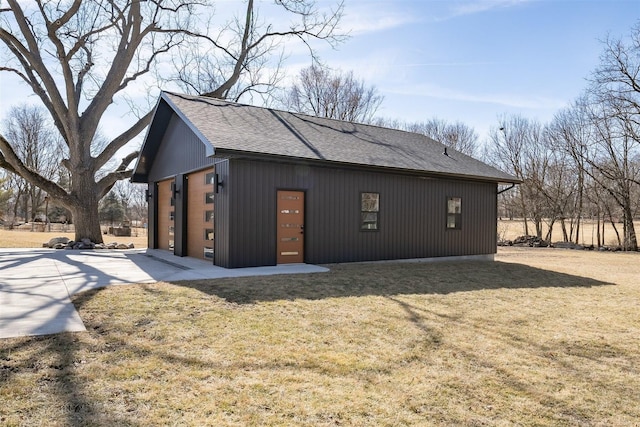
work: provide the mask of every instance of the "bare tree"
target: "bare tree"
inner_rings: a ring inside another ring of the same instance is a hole
[[[638,246],[634,224],[634,195],[640,183],[640,22],[631,31],[630,36],[626,39],[615,39],[607,38],[604,43],[604,51],[600,59],[600,63],[594,73],[587,91],[589,102],[585,110],[592,123],[594,131],[594,138],[591,145],[592,149],[587,161],[591,171],[587,171],[609,194],[616,202],[622,211],[624,235],[624,245],[626,249],[637,250]]]
[[[614,113],[610,112],[605,104],[599,103],[590,107],[589,112],[595,131],[595,137],[589,147],[586,173],[604,189],[615,201],[621,210],[624,234],[623,247],[628,250],[638,251],[638,246],[633,219],[636,201],[634,197],[634,191],[640,181],[640,146],[637,141],[633,139],[628,130],[631,125],[630,119],[621,117],[618,112]]]
[[[619,243],[627,249],[637,250],[637,242],[633,220],[639,202],[635,195],[640,189],[637,183],[640,179],[640,146],[632,137],[628,129],[632,122],[618,110],[613,111],[611,106],[604,98],[584,96],[569,109],[564,110],[557,115],[552,126],[555,136],[556,146],[569,154],[578,168],[578,183],[584,187],[582,191],[595,208],[598,219],[607,216],[615,228],[615,218],[621,218],[623,223],[623,236]]]
[[[473,128],[459,121],[452,123],[436,117],[420,122],[408,122],[397,119],[393,119],[382,117],[376,117],[372,122],[374,125],[408,131],[425,135],[447,146],[470,156],[479,156],[479,149],[478,136]]]
[[[627,131],[636,143],[640,144],[640,135],[638,131],[640,124],[640,21],[632,29],[628,39],[613,39],[609,37],[604,41],[604,50],[600,58],[600,63],[593,74],[588,91],[591,97],[602,103],[609,105],[611,114],[622,114],[628,125]]]
[[[383,96],[379,94],[375,86],[367,86],[363,80],[358,80],[352,72],[332,71],[325,67],[316,64],[302,70],[298,77],[298,81],[294,83],[288,92],[284,101],[285,107],[292,111],[315,116],[343,120],[353,122],[370,123],[383,100]]]
[[[136,221],[138,226],[148,223],[148,206],[146,192],[146,186],[138,184],[132,184],[133,187],[131,193],[130,205],[131,209],[132,218]]]
[[[15,154],[25,167],[48,180],[55,179],[63,154],[53,127],[48,119],[46,111],[39,107],[24,104],[11,108],[4,122],[4,133],[12,141]],[[16,190],[16,197],[15,202],[16,206],[22,200],[24,205],[25,221],[35,220],[40,207],[44,202],[45,193],[35,185],[17,175],[11,182]]]
[[[8,178],[0,174],[0,221],[3,225],[5,218],[4,214],[7,210],[8,206],[13,195],[13,190],[8,184]]]
[[[478,137],[474,129],[459,121],[450,123],[445,120],[436,118],[433,118],[427,121],[412,123],[405,125],[405,129],[409,131],[423,134],[456,150],[471,156],[475,156],[478,148]]]
[[[519,214],[524,220],[524,234],[529,235],[528,219],[533,219],[536,230],[536,235],[542,238],[542,221],[549,213],[545,208],[546,202],[544,196],[540,190],[544,185],[543,179],[549,166],[549,154],[544,139],[543,128],[540,123],[518,115],[499,118],[499,127],[490,130],[485,156],[489,162],[501,169],[509,172],[524,182],[516,190]]]
[[[117,100],[126,100],[131,90],[146,89],[151,70],[171,80],[174,76],[161,72],[167,65],[163,58],[203,46],[221,54],[228,66],[222,66],[223,59],[215,60],[220,72],[205,91],[198,83],[193,85],[194,91],[221,98],[241,93],[252,84],[249,77],[261,59],[276,53],[280,43],[290,39],[302,40],[311,49],[311,39],[337,42],[336,29],[342,13],[341,4],[327,14],[320,13],[313,0],[279,0],[276,5],[291,18],[273,25],[259,26],[253,0],[249,0],[235,26],[226,22],[217,32],[201,30],[197,18],[210,16],[214,11],[201,0],[110,0],[106,1],[70,0],[54,2],[39,0],[25,5],[17,0],[7,0],[8,7],[0,8],[0,42],[5,48],[8,60],[0,65],[0,70],[15,74],[29,87],[46,108],[66,146],[67,156],[61,163],[71,177],[69,187],[65,188],[27,166],[16,151],[15,141],[0,134],[0,166],[17,174],[55,198],[73,213],[77,239],[86,238],[102,243],[97,203],[117,181],[131,176],[130,163],[139,155],[135,151],[123,157],[112,169],[104,170],[114,156],[142,131],[150,121],[152,111],[144,111],[120,134],[97,150],[95,144],[99,125],[108,108]],[[185,85],[192,76],[183,76]]]
[[[570,190],[567,195],[567,201],[571,200],[573,204],[570,213],[570,229],[566,230],[566,219],[568,215],[563,215],[562,224],[565,241],[574,241],[578,244],[581,227],[581,221],[584,211],[585,197],[594,203],[591,205],[597,208],[601,205],[596,202],[596,194],[589,194],[587,189],[594,190],[585,171],[585,162],[587,146],[592,138],[592,128],[589,120],[582,112],[580,105],[584,103],[586,99],[580,99],[571,107],[560,111],[556,114],[547,128],[547,133],[552,149],[559,155],[564,154],[564,164],[569,174],[574,176],[574,181],[566,183]],[[602,210],[596,208],[595,215],[599,221]]]

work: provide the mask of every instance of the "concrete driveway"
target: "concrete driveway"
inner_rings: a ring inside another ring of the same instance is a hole
[[[85,331],[85,327],[70,299],[71,295],[79,292],[111,285],[165,281],[171,282],[175,281],[263,275],[326,272],[327,268],[305,264],[290,264],[274,266],[236,269],[223,269],[203,260],[176,257],[165,251],[147,249],[117,251],[105,250],[85,251],[42,249],[0,249],[0,338],[34,335],[43,335],[67,331]]]

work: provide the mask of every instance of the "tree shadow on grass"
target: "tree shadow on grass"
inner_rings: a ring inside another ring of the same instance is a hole
[[[25,390],[19,386],[15,386],[14,402],[0,409],[0,425],[18,425],[18,419],[22,423],[37,425],[93,426],[135,426],[140,425],[116,409],[102,404],[91,389],[89,380],[81,374],[82,367],[86,362],[81,355],[88,345],[82,341],[80,333],[65,332],[57,334],[0,339],[0,392],[14,390],[13,381],[33,381],[37,386],[27,395],[20,393]],[[93,290],[84,293],[73,301],[78,309],[85,303],[93,298],[99,290]],[[46,400],[38,399],[39,395],[47,395]],[[16,403],[20,398],[22,402]]]
[[[529,267],[525,265],[497,262],[399,263],[383,263],[332,265],[329,273],[174,282],[175,285],[188,287],[233,303],[242,304],[298,299],[315,300],[346,297],[383,296],[399,305],[405,313],[407,324],[417,326],[419,333],[432,349],[449,339],[433,320],[440,317],[461,327],[476,328],[486,335],[490,333],[491,318],[480,324],[469,319],[445,318],[445,314],[432,312],[429,306],[417,305],[402,295],[440,295],[501,289],[584,288],[614,285],[606,282]],[[114,351],[104,343],[115,343],[127,357],[158,357],[176,367],[221,372],[227,369],[227,365],[216,365],[199,352],[185,355],[161,348],[151,349],[137,340],[144,337],[143,330],[126,335],[119,330],[110,330],[90,316],[83,319],[92,337],[84,342],[76,334],[61,334],[54,336],[7,341],[7,346],[0,345],[0,387],[7,386],[19,374],[44,372],[39,384],[51,383],[49,392],[56,394],[61,407],[52,408],[64,425],[136,425],[136,421],[114,407],[104,405],[89,384],[90,379],[78,368],[84,353]],[[475,354],[462,347],[455,350],[474,363],[499,374],[500,382],[509,389],[528,396],[545,407],[572,413],[579,409],[543,389],[539,389],[519,379],[517,375],[481,353]],[[297,370],[313,370],[302,359],[290,366],[290,361],[258,361],[240,358],[231,365],[238,372],[266,369],[274,372],[293,367]],[[541,357],[550,350],[534,341],[521,341],[501,330],[492,333],[496,341],[511,343],[519,350],[529,352],[535,357]],[[103,290],[94,290],[74,296],[73,301],[79,311]],[[589,374],[576,365],[569,367],[578,379],[586,378]],[[415,353],[417,363],[426,363],[430,352]],[[160,299],[164,294],[151,285],[144,290]],[[17,361],[12,354],[25,349],[28,355]],[[130,407],[134,409],[144,404],[134,397]],[[398,350],[396,360],[404,360],[405,355]],[[326,366],[312,373],[325,375]],[[353,378],[361,378],[362,372],[356,371]],[[185,326],[190,313],[184,312]],[[388,371],[392,371],[397,365],[389,364]]]
[[[593,279],[540,269],[521,264],[496,262],[451,262],[435,263],[405,262],[384,262],[380,263],[366,263],[329,265],[330,272],[302,275],[250,277],[240,278],[175,282],[176,285],[193,288],[209,295],[214,295],[233,303],[246,304],[268,301],[306,299],[313,300],[342,297],[381,296],[419,294],[439,294],[443,295],[460,292],[501,289],[566,288],[578,288],[616,285]]]

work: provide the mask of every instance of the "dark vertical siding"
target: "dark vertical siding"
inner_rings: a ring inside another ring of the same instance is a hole
[[[230,255],[229,238],[232,223],[230,215],[230,199],[231,189],[234,188],[234,184],[230,177],[230,166],[228,160],[220,159],[215,159],[215,171],[218,175],[219,179],[222,183],[214,197],[214,264],[223,267],[228,268],[232,267]]]
[[[168,177],[202,168],[213,163],[213,158],[206,157],[205,147],[204,143],[191,131],[187,125],[173,113],[162,141],[159,147],[152,166],[149,172],[148,181],[153,182],[161,180]]]
[[[177,174],[175,180],[175,185],[176,191],[175,195],[174,218],[174,254],[178,256],[187,256],[187,211],[187,175],[181,174]]]
[[[149,206],[148,209],[148,221],[147,225],[148,239],[148,247],[153,249],[158,248],[157,233],[158,200],[157,183],[151,181],[148,185],[149,198],[148,201]]]
[[[322,263],[485,254],[495,253],[496,201],[496,184],[439,179],[428,179],[416,176],[260,161],[232,160],[228,181],[232,194],[228,201],[228,242],[226,263],[228,267],[271,265],[276,264],[276,191],[280,189],[305,190],[305,262]],[[360,192],[380,192],[379,231],[360,231]],[[447,197],[462,197],[462,230],[446,230],[446,215]],[[223,226],[216,215],[216,251],[218,251],[218,229]]]

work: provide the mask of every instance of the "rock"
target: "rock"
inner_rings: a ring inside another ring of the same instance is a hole
[[[73,241],[66,237],[54,237],[49,242],[43,243],[43,247],[58,249],[73,249],[77,250],[98,249],[120,249],[122,250],[134,248],[134,243],[127,243],[129,244],[113,242],[107,244],[103,243],[97,244],[86,238],[84,238],[79,241]]]
[[[65,237],[55,237],[51,239],[50,239],[47,245],[49,248],[53,248],[56,245],[60,243],[62,244],[66,244],[69,242],[69,238]]]
[[[574,249],[576,245],[574,243],[570,242],[566,242],[558,241],[559,242],[554,242],[553,245],[555,248],[568,249]]]
[[[583,250],[588,249],[593,249],[593,246],[590,246],[586,247],[583,245],[578,244],[571,242],[565,242],[560,241],[553,243],[552,247],[563,249]]]
[[[516,238],[513,242],[513,246],[519,246],[540,247],[548,247],[550,243],[536,236],[528,235],[524,236],[520,236]]]

